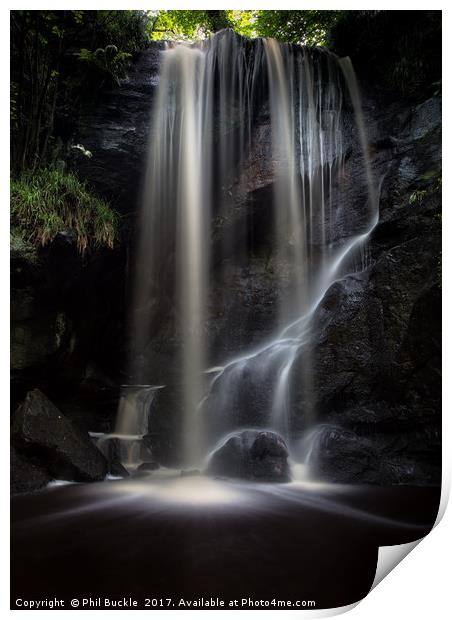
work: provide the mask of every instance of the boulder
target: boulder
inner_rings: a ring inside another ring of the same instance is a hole
[[[88,434],[82,431],[71,421],[66,418],[46,397],[43,393],[36,389],[29,392],[23,402],[13,414],[11,434],[14,445],[30,458],[41,465],[54,478],[84,482],[95,481],[104,479],[108,471],[107,461],[93,443]]]
[[[123,478],[129,477],[129,473],[125,467],[118,461],[113,461],[109,463],[109,473],[111,476]]]
[[[151,461],[149,462],[144,462],[139,465],[137,469],[139,471],[154,471],[158,469],[159,469],[159,464],[155,462]]]
[[[379,458],[371,441],[349,430],[334,426],[325,425],[320,427],[318,431],[314,436],[309,462],[311,473],[315,477],[329,482],[342,483],[379,483]]]
[[[97,437],[91,437],[96,446],[105,458],[108,464],[108,474],[115,477],[127,478],[130,475],[128,471],[122,463],[121,441],[118,437],[106,435],[101,435]]]
[[[30,460],[25,456],[17,451],[13,446],[11,446],[10,455],[10,486],[12,495],[31,492],[38,490],[46,486],[52,479],[46,469]]]
[[[264,481],[286,482],[290,480],[290,470],[287,462],[288,450],[285,442],[281,436],[271,431],[245,430],[231,436],[211,455],[207,469],[207,473],[213,475]]]
[[[386,485],[397,484],[436,484],[441,465],[440,460],[440,439],[433,428],[427,430],[421,426],[417,429],[405,428],[406,422],[402,416],[397,427],[377,432],[371,432],[362,424],[357,426],[361,432],[355,432],[344,426],[323,424],[312,431],[309,458],[310,473],[315,479],[337,483],[361,483]],[[358,417],[358,412],[349,412],[355,421]],[[365,418],[370,416],[368,411],[362,411],[361,416]],[[345,418],[344,423],[350,423],[350,419]]]

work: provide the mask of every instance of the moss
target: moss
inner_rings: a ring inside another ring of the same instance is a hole
[[[85,183],[72,174],[67,174],[55,169],[43,169],[32,173],[25,173],[18,178],[11,180],[11,209],[12,243],[29,248],[47,244],[55,238],[57,234],[65,232],[73,235],[79,252],[83,254],[89,249],[100,246],[113,247],[117,234],[118,216],[106,202],[89,191]]]

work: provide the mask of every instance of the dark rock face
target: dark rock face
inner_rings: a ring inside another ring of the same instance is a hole
[[[11,331],[11,369],[16,370],[22,370],[44,362],[50,356],[57,354],[63,347],[67,341],[70,333],[70,323],[64,313],[55,311],[47,311],[37,306],[33,289],[28,287],[22,290],[13,290],[11,296],[11,314],[14,320]]]
[[[411,113],[404,112],[394,116],[389,130],[398,132],[384,158],[381,151],[376,152],[375,161],[386,161],[386,172],[382,176],[380,220],[369,241],[370,265],[360,273],[349,275],[332,285],[316,311],[314,337],[308,347],[301,351],[292,375],[296,377],[306,363],[310,363],[313,388],[307,395],[303,385],[297,384],[291,425],[296,433],[306,427],[308,410],[318,422],[333,426],[315,446],[313,467],[323,479],[347,482],[440,484],[441,302],[440,265],[441,247],[440,133],[441,121],[440,99],[436,98],[416,107]]]
[[[210,458],[206,472],[211,475],[266,481],[285,482],[290,480],[290,470],[287,462],[288,450],[284,440],[278,434],[267,431],[245,430],[234,435],[226,440],[224,444],[216,450]]]
[[[124,280],[123,253],[121,248],[99,250],[82,258],[78,253],[73,243],[58,236],[50,245],[37,249],[32,261],[23,252],[11,251],[11,326],[12,412],[31,389],[40,388],[69,418],[77,420],[85,430],[108,432],[111,428],[119,391],[118,368],[121,362],[122,332],[124,321]]]
[[[80,270],[70,258],[70,245],[58,237],[53,246],[55,253],[49,252],[48,248],[36,249],[32,254],[20,246],[11,248],[11,368],[14,374],[50,365],[52,360],[61,359],[68,351],[73,333],[73,324],[61,302],[62,280],[57,272],[62,269],[62,265],[66,265],[69,272],[76,278]],[[46,256],[57,259],[57,266],[48,268]],[[57,294],[61,298],[56,300]]]
[[[106,460],[92,442],[88,434],[83,433],[69,420],[38,390],[33,390],[27,394],[26,398],[13,415],[11,434],[14,445],[23,453],[41,464],[51,477],[84,482],[100,480],[104,479],[108,469]]]
[[[70,163],[81,177],[87,179],[92,187],[100,194],[108,199],[114,208],[123,213],[129,213],[137,209],[146,163],[151,117],[152,102],[159,79],[160,54],[163,48],[162,43],[153,43],[151,47],[139,55],[130,71],[128,78],[122,82],[121,87],[102,93],[102,101],[91,108],[87,108],[82,115],[79,130],[75,140],[92,153],[92,157],[88,158],[82,155],[79,150],[73,149]]]
[[[360,434],[346,428],[327,424],[319,427],[317,431],[310,460],[310,466],[316,476],[329,482],[342,483],[363,483],[384,485],[399,484],[437,484],[438,469],[440,465],[436,451],[440,452],[440,444],[423,432],[406,430],[402,435],[397,437],[395,428],[388,432]],[[367,412],[360,412],[364,419]]]

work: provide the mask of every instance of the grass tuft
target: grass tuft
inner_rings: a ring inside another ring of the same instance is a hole
[[[11,226],[26,242],[36,245],[45,245],[53,240],[57,234],[65,232],[73,235],[79,252],[83,255],[87,250],[101,246],[113,247],[117,234],[118,216],[107,203],[88,190],[85,183],[73,174],[61,172],[55,169],[46,168],[32,173],[26,172],[18,178],[11,180]]]

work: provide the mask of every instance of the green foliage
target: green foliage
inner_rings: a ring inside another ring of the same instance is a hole
[[[253,10],[227,10],[225,12],[229,21],[236,32],[241,35],[250,38],[256,38],[258,35],[256,24],[258,16],[263,11]]]
[[[272,37],[286,42],[310,45],[324,45],[328,31],[336,20],[341,11],[329,11],[307,10],[302,11],[280,10],[225,10],[221,11],[183,10],[172,10],[168,11],[159,11],[152,34],[153,39],[191,40],[203,38],[223,28],[230,27],[243,36],[250,37]]]
[[[411,193],[408,198],[408,204],[416,206],[421,206],[427,198],[429,199],[435,196],[440,196],[442,189],[442,180],[441,171],[433,170],[427,172],[419,178],[422,183],[427,183],[427,185],[422,188],[418,188]],[[437,215],[441,218],[440,214]]]
[[[436,86],[441,78],[441,11],[397,11],[358,11],[343,11],[332,28],[329,37],[329,46],[341,56],[350,56],[356,69],[363,75],[389,90],[398,91],[403,95],[416,96],[419,92],[424,92],[427,86]]]
[[[80,60],[93,64],[96,68],[110,76],[120,85],[120,79],[126,77],[126,72],[128,65],[128,61],[133,55],[127,52],[118,51],[118,48],[114,45],[109,44],[104,48],[99,48],[93,52],[83,47],[78,54]]]
[[[161,10],[157,12],[155,21],[153,25],[151,37],[154,40],[189,40],[204,39],[209,35],[224,28],[233,27],[233,23],[228,16],[229,11],[207,10]]]
[[[95,11],[96,22],[100,24],[102,35],[98,34],[99,46],[103,46],[111,44],[116,45],[118,49],[130,54],[134,54],[147,46],[149,39],[149,32],[152,25],[152,19],[148,11],[128,10],[106,11]]]
[[[11,225],[15,238],[21,240],[24,245],[44,245],[53,240],[57,234],[65,232],[74,236],[78,250],[83,255],[88,248],[104,245],[113,247],[117,230],[118,216],[106,203],[88,190],[85,183],[81,182],[75,175],[64,173],[54,169],[43,169],[33,173],[24,173],[19,178],[11,180]]]
[[[409,204],[413,205],[422,203],[427,194],[427,190],[415,190],[409,197]]]
[[[63,133],[62,139],[65,143],[76,124],[78,111],[82,103],[92,102],[96,94],[105,83],[117,83],[125,76],[130,57],[149,43],[149,32],[153,22],[148,11],[114,10],[90,11],[46,11],[18,10],[11,12],[11,95],[12,165],[14,172],[41,167],[51,161],[52,143],[59,137],[54,133],[57,125]]]
[[[314,10],[302,10],[298,11],[286,10],[263,10],[257,12],[255,27],[259,36],[266,37],[271,37],[285,42],[294,43],[312,46],[325,46],[327,42],[327,36],[329,31],[340,15],[342,11]]]

